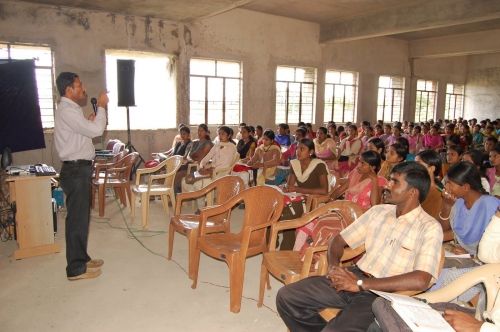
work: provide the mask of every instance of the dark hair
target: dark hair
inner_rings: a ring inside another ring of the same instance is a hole
[[[265,136],[271,140],[274,140],[275,139],[275,135],[274,131],[270,129],[266,129],[263,133],[263,136]]]
[[[256,130],[263,130],[263,127],[261,125],[257,125],[256,128]]]
[[[495,145],[498,141],[499,140],[495,137],[493,136],[490,136],[486,137],[485,141],[490,141],[495,143]]]
[[[463,153],[463,155],[469,155],[471,158],[472,162],[478,169],[481,177],[486,177],[486,167],[485,163],[488,159],[488,155],[481,151],[476,149],[472,149]]]
[[[467,184],[468,184],[472,190],[477,191],[483,194],[486,193],[482,185],[481,181],[481,177],[479,171],[475,165],[469,162],[462,161],[450,167],[447,174],[448,180],[453,182],[461,186]]]
[[[230,127],[226,126],[220,126],[218,129],[218,131],[221,130],[225,132],[229,137],[230,142],[231,140],[231,136],[233,135],[233,131]]]
[[[350,129],[355,129],[353,130],[357,131],[357,126],[355,124],[351,124],[347,127]]]
[[[378,150],[381,149],[380,156],[382,160],[385,160],[385,145],[383,141],[380,138],[376,137],[372,137],[366,142],[368,143],[372,143]]]
[[[181,133],[184,132],[190,134],[190,128],[186,126],[182,127],[179,129],[179,133],[180,131]]]
[[[424,166],[416,162],[412,161],[404,162],[395,165],[392,170],[391,174],[395,173],[398,174],[405,175],[405,179],[409,187],[417,189],[419,193],[419,202],[422,203],[426,198],[430,188],[431,181],[428,172]]]
[[[339,127],[338,125],[337,132],[339,133],[340,135],[340,133],[345,131],[344,126],[340,125]]]
[[[408,147],[398,142],[391,144],[390,147],[393,147],[397,155],[402,158],[402,161],[405,161],[408,153]]]
[[[421,131],[421,127],[418,125],[417,125],[413,128],[419,131],[420,134]]]
[[[247,126],[250,133],[255,133],[255,127],[250,125],[251,126]]]
[[[239,127],[245,127],[248,125],[244,122],[243,122],[239,124]]]
[[[63,72],[61,73],[60,73],[56,80],[56,84],[58,92],[59,92],[60,96],[65,96],[65,94],[66,88],[72,86],[76,78],[80,78],[77,74],[70,72]]]
[[[409,152],[409,142],[407,138],[401,136],[396,139],[396,143],[398,143],[405,147],[406,149],[406,154],[410,153]]]
[[[304,138],[299,141],[299,144],[302,144],[306,146],[309,150],[313,152],[311,155],[311,158],[316,158],[315,151],[315,146],[313,140],[312,140],[308,138]]]
[[[377,152],[369,150],[364,152],[360,155],[363,160],[364,161],[368,164],[373,167],[375,167],[375,174],[376,172],[377,174],[380,169],[381,163],[381,158],[379,154]]]
[[[302,137],[305,137],[307,133],[307,132],[306,128],[302,127],[299,127],[295,130],[298,131],[302,134]]]
[[[447,143],[449,141],[453,143],[455,145],[459,145],[460,143],[460,136],[455,134],[450,135],[447,139]]]
[[[288,125],[284,123],[280,123],[279,125],[278,123],[278,127],[279,127],[285,130],[289,128],[289,127]]]
[[[437,152],[434,150],[428,149],[430,150],[424,150],[418,153],[417,155],[423,162],[429,166],[434,166],[435,170],[434,171],[434,175],[436,178],[441,175],[442,164],[442,160]]]
[[[362,126],[370,126],[370,122],[365,120],[366,121],[362,121]]]
[[[449,147],[448,145],[448,150],[452,150],[456,152],[460,156],[464,153],[464,149],[460,146],[462,145],[450,145]]]
[[[302,121],[298,122],[298,125],[296,126],[301,127],[306,127],[306,124]]]
[[[500,142],[497,142],[494,147],[492,151],[496,151],[495,152],[500,154]]]
[[[326,135],[327,133],[327,129],[324,127],[319,127],[318,130],[321,131]]]

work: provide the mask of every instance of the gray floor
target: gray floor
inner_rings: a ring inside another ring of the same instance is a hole
[[[92,213],[89,247],[89,252],[93,257],[105,259],[103,273],[98,279],[69,282],[65,277],[64,210],[58,214],[59,226],[56,242],[61,244],[61,253],[15,261],[12,255],[17,246],[13,240],[0,244],[0,331],[229,331],[287,331],[275,310],[275,295],[282,284],[272,279],[272,289],[266,292],[264,303],[265,307],[257,308],[258,289],[261,255],[247,260],[241,313],[234,314],[229,311],[228,269],[225,263],[203,255],[201,259],[198,288],[193,290],[185,272],[187,264],[187,242],[184,236],[176,235],[172,262],[166,259],[166,234],[168,223],[160,201],[151,202],[151,224],[149,233],[139,230],[140,217],[136,217],[136,223],[131,223],[129,209],[121,210],[113,198],[108,198],[106,209],[106,218],[98,218],[95,212]],[[241,210],[235,210],[236,221],[241,219]]]

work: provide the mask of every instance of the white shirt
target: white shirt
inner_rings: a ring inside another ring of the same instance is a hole
[[[490,222],[486,228],[481,239],[479,243],[478,253],[478,257],[482,262],[487,263],[500,263],[500,216],[498,212],[492,217]]]
[[[56,151],[57,151],[61,161],[84,159],[85,160],[92,160],[95,156],[95,150],[92,142],[92,138],[102,135],[106,125],[106,119],[105,110],[100,106],[96,116],[93,121],[86,119],[80,106],[70,99],[62,97],[55,113],[55,117],[54,138]]]

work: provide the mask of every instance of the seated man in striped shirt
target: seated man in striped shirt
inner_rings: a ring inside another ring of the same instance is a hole
[[[329,272],[326,278],[322,276],[310,277],[284,287],[277,294],[277,310],[291,332],[304,331],[365,331],[374,319],[371,306],[376,297],[369,289],[391,292],[408,290],[423,291],[429,287],[430,283],[437,280],[443,235],[441,225],[420,207],[429,190],[430,180],[427,170],[422,166],[414,162],[403,162],[393,167],[384,196],[385,204],[372,207],[331,241],[328,254]],[[345,268],[339,266],[340,260],[347,245],[353,249],[364,244],[366,251],[356,266]],[[342,309],[341,313],[334,319],[326,323],[319,314],[322,309],[330,307]]]

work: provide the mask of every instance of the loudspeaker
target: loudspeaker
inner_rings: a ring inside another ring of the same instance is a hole
[[[9,147],[5,147],[2,153],[1,162],[1,168],[4,169],[5,169],[12,164],[12,155],[11,150]]]
[[[134,84],[135,68],[135,60],[123,60],[119,59],[117,62],[117,74],[118,96],[118,106],[135,106]]]

